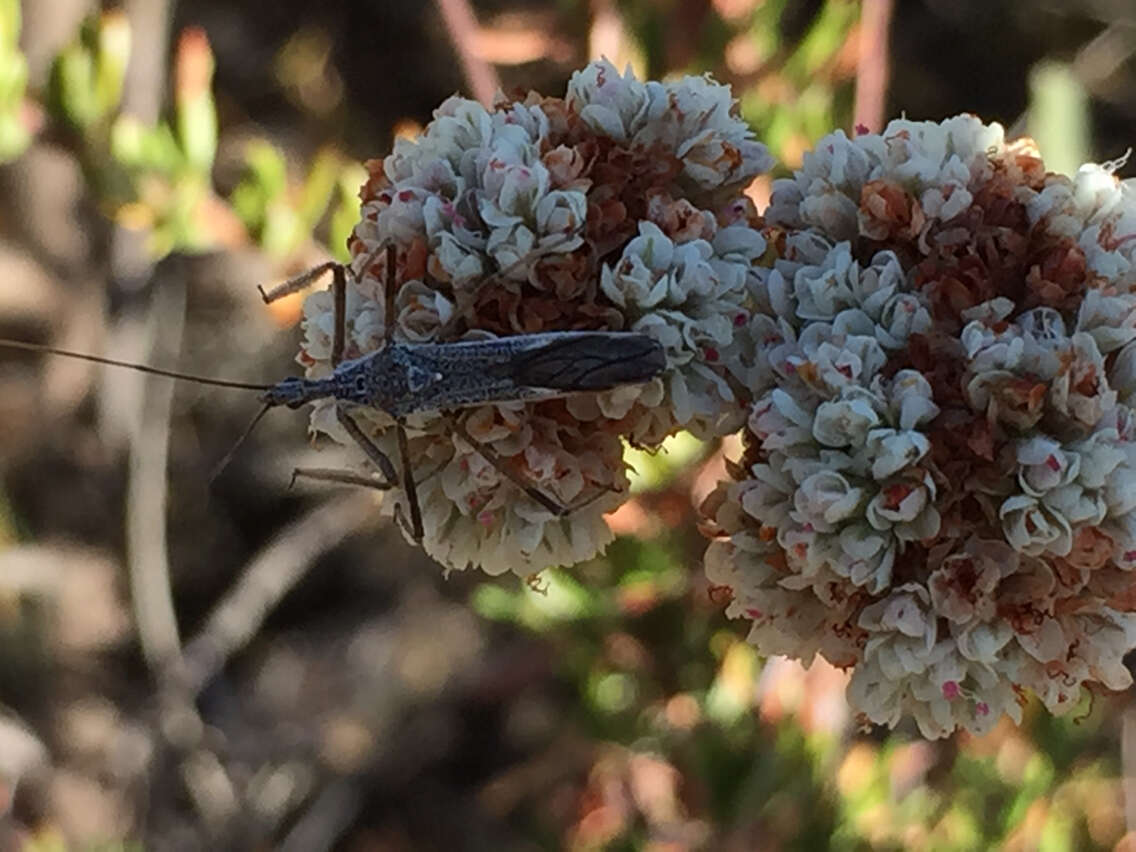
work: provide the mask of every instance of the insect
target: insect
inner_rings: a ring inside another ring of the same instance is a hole
[[[651,380],[666,368],[666,353],[656,340],[644,334],[612,331],[558,331],[442,343],[402,343],[394,340],[396,257],[393,243],[380,248],[386,251],[385,326],[383,347],[360,357],[344,361],[347,278],[352,267],[334,262],[322,264],[268,292],[260,291],[266,303],[303,289],[331,271],[333,303],[332,373],[325,378],[289,377],[271,386],[205,377],[14,340],[0,339],[0,347],[46,352],[208,385],[260,391],[261,409],[219,467],[223,467],[266,412],[277,406],[295,407],[329,397],[345,404],[336,406],[336,418],[381,475],[379,480],[350,471],[297,468],[295,476],[359,485],[385,490],[401,486],[406,496],[411,538],[420,543],[424,534],[405,425],[407,415],[427,411],[444,413],[447,425],[507,479],[555,516],[564,516],[582,505],[562,506],[505,463],[492,448],[474,439],[451,411],[485,403],[547,399],[579,392],[593,392]],[[377,408],[394,417],[400,469],[366,434],[351,415],[352,406]]]

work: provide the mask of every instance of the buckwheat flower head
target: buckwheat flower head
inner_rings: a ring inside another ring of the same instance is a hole
[[[500,98],[491,109],[457,96],[443,103],[418,139],[397,141],[389,157],[368,164],[370,175],[361,192],[361,219],[348,243],[352,257],[346,313],[348,359],[382,347],[388,325],[396,342],[430,343],[566,330],[630,331],[653,336],[665,349],[668,369],[648,383],[586,394],[414,415],[406,423],[427,551],[447,568],[531,575],[550,565],[575,563],[596,555],[612,537],[603,517],[626,498],[628,482],[623,460],[624,441],[651,449],[682,428],[709,437],[738,428],[745,413],[732,388],[754,368],[751,338],[738,332],[749,320],[767,245],[741,189],[772,160],[736,115],[729,89],[701,76],[667,83],[641,82],[600,61],[573,76],[565,97]],[[329,373],[334,310],[329,293],[315,293],[305,305],[305,338],[299,358],[311,377]],[[353,408],[350,414],[381,451],[399,458],[393,419],[378,410]],[[312,429],[353,447],[336,416],[337,401],[324,401],[313,410]],[[557,516],[519,488],[518,479],[572,512]],[[387,510],[407,517],[407,498],[399,486],[383,502]],[[394,280],[388,281],[387,246],[394,249]],[[387,317],[387,288],[393,288],[393,314]]]
[[[736,114],[730,89],[715,82],[708,76],[684,78],[666,82],[638,82],[628,67],[622,76],[608,60],[601,60],[572,75],[565,101],[591,128],[635,151],[653,151],[677,162],[681,169],[675,177],[692,199],[705,200],[745,187],[753,177],[770,169],[774,163],[765,146],[753,139],[751,130]]]
[[[826,136],[792,178],[776,181],[765,226],[777,259],[758,268],[753,317],[734,335],[754,348],[745,381],[751,395],[744,456],[705,505],[717,529],[706,558],[708,576],[734,594],[727,614],[751,620],[750,640],[762,650],[810,662],[818,654],[852,672],[848,697],[865,722],[893,725],[910,716],[927,737],[988,730],[1003,714],[1019,721],[1022,701],[1031,691],[1055,714],[1075,707],[1084,689],[1124,689],[1132,680],[1121,658],[1136,642],[1136,197],[1113,173],[1121,163],[1084,166],[1071,178],[1047,172],[1031,141],[1006,142],[1001,128],[965,114],[943,122],[894,121],[880,134]]]

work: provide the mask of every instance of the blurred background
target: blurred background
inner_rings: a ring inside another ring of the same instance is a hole
[[[610,520],[621,536],[603,559],[543,575],[541,586],[442,571],[377,517],[375,494],[287,483],[297,464],[335,465],[333,448],[313,456],[303,413],[274,412],[213,483],[210,475],[258,406],[250,394],[158,380],[63,359],[0,351],[0,849],[571,850],[983,849],[1136,849],[1136,790],[1123,781],[1136,756],[1136,721],[1128,696],[1099,696],[1060,721],[1029,705],[1022,729],[1003,724],[987,737],[924,743],[913,728],[859,731],[845,709],[841,672],[756,658],[702,576],[695,508],[720,471],[722,449],[679,438],[656,457],[635,455],[637,498]],[[488,99],[497,87],[562,95],[570,73],[601,54],[651,77],[708,71],[733,86],[744,116],[788,170],[818,138],[835,127],[881,129],[888,116],[941,119],[966,110],[1037,138],[1052,170],[1122,156],[1136,136],[1136,9],[1124,0],[618,0],[244,0],[135,0],[113,7],[82,0],[0,1],[0,335],[250,381],[271,381],[295,371],[299,298],[264,307],[255,291],[345,251],[366,158],[385,156],[397,134],[415,134],[451,92]],[[761,206],[770,191],[765,178],[749,189]]]

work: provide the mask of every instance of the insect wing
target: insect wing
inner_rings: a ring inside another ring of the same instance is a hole
[[[660,343],[647,335],[623,332],[566,332],[562,334],[548,334],[549,340],[533,348],[518,352],[511,365],[513,381],[519,386],[570,391],[599,391],[625,384],[646,382],[660,374],[666,367],[666,355]]]

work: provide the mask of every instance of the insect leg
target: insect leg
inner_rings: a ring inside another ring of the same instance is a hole
[[[385,331],[384,336],[385,342],[390,343],[393,338],[395,323],[395,302],[397,287],[395,280],[397,259],[395,246],[392,242],[387,245],[387,267],[384,312]]]
[[[346,297],[347,277],[349,273],[358,283],[359,277],[351,266],[340,264],[333,269],[333,339],[330,358],[333,369],[342,361],[346,343],[345,325],[346,321]],[[369,254],[363,264],[364,275],[384,247],[380,246]],[[388,267],[388,277],[394,267],[391,263]]]
[[[333,368],[337,367],[343,358],[345,343],[346,304],[346,267],[338,264],[333,271],[332,291],[333,295],[333,338],[330,356],[330,361]]]
[[[412,539],[417,543],[421,542],[425,535],[409,451],[408,438],[403,420],[397,420],[396,430],[402,473],[402,487],[406,496],[410,519],[410,530]],[[395,305],[397,288],[397,250],[394,242],[389,242],[372,252],[372,258],[385,248],[387,264],[386,268],[384,296],[384,344],[392,343],[395,327]],[[367,265],[372,261],[369,257]]]
[[[267,291],[259,284],[257,288],[266,304],[288,295],[298,292],[305,289],[327,272],[342,269],[343,265],[335,261],[328,261],[304,272]]]
[[[424,535],[424,531],[420,505],[418,499],[409,452],[408,439],[403,421],[399,420],[396,425],[398,442],[403,478],[403,489],[406,495],[410,515],[412,536],[416,543],[420,543]]]
[[[458,436],[469,445],[501,474],[535,501],[557,517],[563,517],[571,512],[574,508],[564,506],[537,488],[521,474],[510,468],[498,453],[491,447],[473,438],[464,425],[455,416],[447,418],[450,425]]]
[[[318,468],[297,468],[293,470],[289,488],[293,487],[297,478],[302,478],[371,488],[382,491],[390,490],[394,484],[377,481],[365,475],[346,470]],[[410,531],[410,527],[406,521],[399,506],[395,504],[394,511],[395,522],[405,530]]]
[[[289,485],[290,489],[295,483],[296,479],[301,478],[355,485],[384,491],[392,489],[392,484],[378,481],[369,476],[346,470],[322,468],[295,468]]]
[[[400,479],[390,458],[378,448],[344,409],[336,407],[337,418],[349,435],[381,473],[386,482],[380,484],[369,480],[359,483],[355,480],[340,478],[335,481],[353,482],[387,490],[396,487],[400,482],[406,495],[411,518],[409,529],[414,542],[420,543],[424,535],[420,508],[409,453],[408,443],[405,428],[400,420],[396,425],[402,475]],[[401,516],[396,507],[396,515]]]
[[[297,468],[293,470],[289,488],[293,487],[298,478],[366,487],[382,491],[387,491],[394,487],[394,483],[375,480],[373,477],[347,470],[322,468]],[[394,508],[395,521],[409,533],[416,543],[420,543],[423,536],[421,516],[414,482],[408,478],[409,486],[407,490],[412,519],[417,518],[417,532],[414,520],[408,522],[397,504]],[[437,468],[424,478],[435,475],[441,468]]]
[[[357,424],[352,417],[341,408],[336,406],[336,417],[349,435],[369,459],[378,469],[386,481],[388,488],[394,487],[398,484],[399,480],[393,464],[388,456],[379,449]]]

